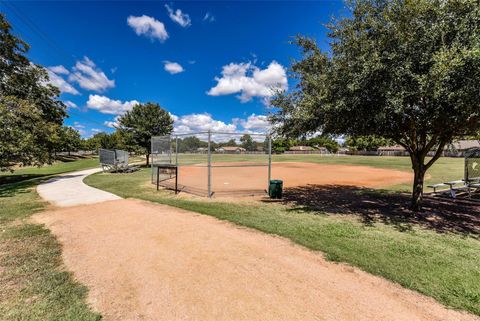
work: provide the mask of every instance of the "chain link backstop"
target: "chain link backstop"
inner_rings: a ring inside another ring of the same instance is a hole
[[[271,175],[271,140],[269,134],[233,133],[209,131],[205,132],[191,133],[152,137],[151,145],[152,169],[152,183],[156,183],[159,176],[159,185],[169,188],[174,188],[174,182],[178,181],[178,190],[198,195],[211,197],[215,195],[256,195],[266,193]],[[174,180],[173,171],[168,169],[167,165],[177,166],[178,180]]]
[[[480,180],[480,149],[478,148],[470,148],[472,149],[468,149],[465,153],[465,181],[467,182]]]

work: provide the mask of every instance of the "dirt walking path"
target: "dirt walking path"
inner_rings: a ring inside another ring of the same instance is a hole
[[[432,299],[402,288],[388,281],[345,265],[326,262],[321,254],[312,252],[283,239],[240,227],[200,214],[137,200],[116,200],[91,205],[52,210],[36,215],[34,220],[46,224],[62,243],[65,263],[78,280],[89,287],[89,302],[108,320],[263,320],[408,320],[480,320],[474,316],[447,309]]]

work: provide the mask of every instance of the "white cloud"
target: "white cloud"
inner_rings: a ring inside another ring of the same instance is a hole
[[[76,109],[79,107],[73,102],[68,100],[63,103],[69,108]]]
[[[192,114],[188,115],[180,116],[171,115],[174,121],[174,131],[178,133],[187,133],[202,132],[210,130],[214,131],[225,132],[235,132],[237,128],[235,124],[228,124],[222,121],[217,120],[213,119],[211,115],[207,113],[201,114]]]
[[[56,65],[58,66],[53,66],[48,68],[48,69],[57,74],[63,74],[68,75],[69,73],[69,71],[62,65]]]
[[[76,121],[75,120],[73,127],[77,129],[82,129],[86,127],[80,123]]]
[[[215,17],[209,12],[207,12],[204,17],[203,20],[204,21],[210,22],[214,22],[215,21]]]
[[[178,121],[179,117],[169,112],[170,117],[171,117],[174,122]]]
[[[144,15],[136,17],[137,16],[130,16],[127,18],[127,22],[130,27],[132,27],[137,35],[144,35],[148,37],[153,40],[157,39],[162,42],[166,40],[169,36],[163,23],[151,17]]]
[[[217,84],[208,91],[207,94],[213,96],[227,95],[237,93],[239,93],[238,97],[242,103],[249,101],[254,97],[267,98],[271,96],[279,89],[286,90],[288,86],[286,71],[284,67],[275,61],[272,61],[267,68],[261,69],[250,63],[233,63],[223,66],[222,71],[222,77],[216,77]]]
[[[233,119],[233,123],[242,127],[243,127],[244,131],[249,132],[261,132],[261,133],[270,131],[271,126],[268,120],[268,116],[264,115],[260,115],[252,114],[246,119],[236,118]]]
[[[119,121],[118,123],[119,116],[117,116],[111,121],[106,121],[105,120],[104,125],[110,128],[115,128],[119,127]]]
[[[265,136],[257,135],[262,134],[268,133],[270,128],[268,123],[267,116],[252,114],[246,119],[238,118],[234,118],[231,122],[227,122],[216,120],[208,113],[201,114],[193,114],[178,116],[171,114],[170,115],[174,121],[174,133],[183,134],[195,134],[199,138],[206,141],[208,138],[207,134],[198,134],[196,133],[212,131],[212,140],[218,142],[224,142],[234,138],[237,142],[244,133],[248,133],[253,135],[252,137],[255,141],[264,142]],[[215,132],[227,133],[229,134],[218,134]],[[256,136],[252,134],[257,134]]]
[[[106,89],[115,87],[115,81],[109,79],[101,69],[97,68],[94,62],[85,56],[82,61],[77,61],[73,68],[73,72],[69,76],[69,80],[76,82],[83,88],[89,90],[100,92],[105,91]]]
[[[177,23],[181,26],[183,27],[187,27],[191,25],[191,20],[188,14],[183,13],[180,9],[175,10],[175,11],[167,4],[165,4],[165,8],[167,9],[169,16],[171,20]]]
[[[114,100],[109,98],[105,96],[97,95],[89,95],[89,98],[87,102],[87,107],[98,111],[102,113],[107,114],[120,115],[133,108],[137,104],[139,104],[139,102],[135,100],[127,101],[123,102],[119,100]]]
[[[74,129],[82,136],[86,135],[87,131],[85,130],[85,126],[76,121],[75,121],[73,125],[69,126],[69,127]]]
[[[69,72],[64,66],[60,65],[58,66],[49,67],[48,66],[47,71],[49,78],[50,85],[51,84],[57,87],[63,93],[69,93],[75,95],[80,95],[79,91],[75,88],[63,78],[60,74],[69,74]]]
[[[183,67],[179,64],[175,62],[165,61],[164,62],[164,69],[171,74],[175,74],[180,73],[185,71]]]

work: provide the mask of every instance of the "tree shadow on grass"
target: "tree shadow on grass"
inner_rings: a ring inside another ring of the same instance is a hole
[[[324,212],[330,214],[353,215],[359,217],[364,224],[369,225],[379,222],[391,225],[401,231],[411,230],[413,226],[418,226],[442,233],[449,232],[471,236],[476,238],[480,238],[480,203],[426,196],[424,202],[423,211],[415,213],[408,209],[410,194],[396,193],[353,186],[321,185],[308,185],[306,186],[285,189],[284,202],[294,206],[292,210],[302,210],[316,212]]]
[[[0,185],[3,185],[17,183],[19,182],[42,177],[47,176],[52,174],[20,174],[18,175],[10,175],[0,176]]]
[[[13,183],[12,184],[0,185],[0,202],[2,198],[4,198],[11,197],[17,195],[15,194],[28,193],[30,189],[40,182],[36,180],[30,180],[28,181],[24,181]]]

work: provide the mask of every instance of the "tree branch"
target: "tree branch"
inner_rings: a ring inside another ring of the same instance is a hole
[[[440,157],[443,152],[443,150],[446,144],[446,141],[444,140],[442,140],[439,145],[435,154],[430,161],[426,164],[425,165],[425,169],[427,169]]]

